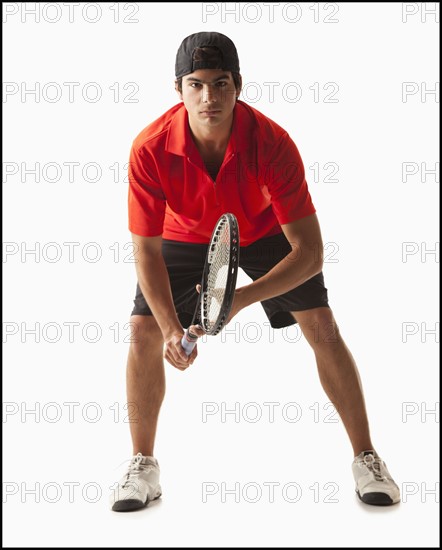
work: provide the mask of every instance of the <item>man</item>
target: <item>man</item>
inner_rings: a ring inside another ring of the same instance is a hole
[[[238,218],[241,242],[240,267],[253,279],[252,283],[237,289],[229,320],[250,304],[260,300],[273,328],[280,328],[297,322],[315,354],[320,379],[326,393],[337,409],[349,436],[355,456],[352,466],[358,496],[365,503],[379,505],[393,504],[400,500],[399,490],[371,442],[362,389],[356,365],[340,334],[329,305],[322,270],[322,239],[319,225],[305,179],[303,164],[297,148],[285,130],[256,110],[239,100],[241,80],[237,51],[232,41],[221,33],[201,32],[183,39],[176,58],[176,89],[182,102],[171,109],[143,130],[132,145],[129,174],[129,226],[136,248],[138,285],[131,318],[134,329],[127,365],[127,399],[136,408],[130,425],[134,454],[127,472],[111,496],[112,510],[119,511],[138,509],[160,496],[159,465],[154,456],[154,442],[158,415],[165,392],[164,356],[171,365],[184,371],[196,360],[197,347],[188,358],[181,345],[184,328],[190,325],[197,297],[195,288],[201,277],[207,246],[215,223],[223,212],[232,212]]]

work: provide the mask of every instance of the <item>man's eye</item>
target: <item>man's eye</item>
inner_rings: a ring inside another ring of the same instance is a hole
[[[219,82],[217,84],[218,87],[223,87],[227,86],[227,82],[223,81]]]
[[[199,83],[191,83],[191,87],[196,88],[200,87],[202,85]]]

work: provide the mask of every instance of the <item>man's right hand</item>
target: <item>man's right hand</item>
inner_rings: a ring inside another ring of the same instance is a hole
[[[192,364],[198,355],[198,354],[196,345],[192,352],[188,357],[180,342],[184,336],[184,332],[176,332],[163,340],[165,340],[164,351],[164,357],[171,365],[180,370],[184,371]]]

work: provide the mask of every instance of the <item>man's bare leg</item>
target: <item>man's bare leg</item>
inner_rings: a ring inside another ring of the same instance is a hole
[[[365,450],[374,449],[370,436],[369,427],[361,381],[355,361],[340,334],[331,309],[323,307],[303,311],[291,312],[299,324],[304,335],[314,351],[321,383],[328,397],[334,405],[342,420],[352,444],[355,457]]]
[[[156,321],[153,316],[147,316],[133,315],[130,320],[132,327],[132,334],[126,371],[128,412],[133,446],[133,456],[140,452],[144,456],[154,456],[154,444],[159,412],[165,393],[165,377],[163,357],[163,337]]]

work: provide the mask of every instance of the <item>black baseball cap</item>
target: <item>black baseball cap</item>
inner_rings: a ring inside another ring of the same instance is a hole
[[[240,71],[238,54],[235,46],[231,39],[224,35],[217,32],[199,32],[186,37],[181,44],[176,56],[175,73],[177,79],[200,69],[219,69],[239,73]],[[221,67],[218,63],[214,63],[210,61],[194,61],[193,57],[195,48],[214,47],[220,51],[222,60]]]

